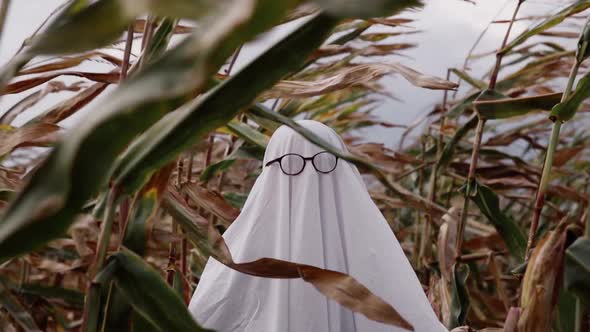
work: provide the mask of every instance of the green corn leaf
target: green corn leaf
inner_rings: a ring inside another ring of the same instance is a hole
[[[474,105],[478,113],[485,119],[503,119],[526,114],[533,111],[550,111],[554,106],[560,102],[562,93],[552,93],[537,96],[517,98],[505,98],[493,100],[474,101]]]
[[[158,58],[165,52],[166,48],[169,44],[170,40],[174,34],[175,27],[176,27],[179,20],[175,18],[165,17],[159,25],[152,38],[146,48],[143,54],[141,59],[142,63],[146,63]]]
[[[459,117],[464,114],[467,110],[472,108],[473,103],[476,99],[482,92],[482,90],[478,90],[464,98],[452,107],[446,112],[446,116],[454,119]]]
[[[322,14],[316,14],[304,22],[299,28],[279,41],[247,66],[227,80],[199,98],[187,104],[177,111],[166,116],[132,144],[116,165],[113,174],[113,183],[117,184],[124,192],[133,192],[144,183],[145,179],[155,170],[174,159],[177,155],[200,139],[202,135],[229,122],[242,108],[252,103],[258,94],[267,89],[286,74],[298,68],[308,55],[312,53],[323,41],[336,24],[336,20]]]
[[[17,288],[18,292],[25,294],[38,296],[47,299],[58,299],[63,301],[69,305],[80,308],[83,307],[84,301],[84,294],[78,290],[65,288],[57,286],[48,286],[37,284],[28,283],[24,284]]]
[[[230,122],[226,125],[231,131],[239,137],[250,143],[252,143],[260,147],[265,149],[269,141],[269,137],[261,133],[250,126],[244,123],[235,120]]]
[[[110,283],[114,276],[114,274],[118,268],[118,262],[115,260],[109,260],[101,270],[96,274],[90,285],[90,288],[86,295],[84,307],[84,314],[86,318],[86,324],[82,329],[88,332],[96,332],[99,326],[99,318],[101,310],[101,294],[104,294],[108,290]]]
[[[453,278],[451,288],[451,303],[449,324],[448,328],[453,329],[459,326],[465,325],[465,321],[470,304],[470,301],[466,283],[469,275],[469,265],[458,263],[453,266]]]
[[[457,130],[451,140],[445,144],[444,148],[438,161],[439,169],[442,170],[447,167],[454,157],[454,153],[457,145],[471,129],[475,128],[479,120],[478,116],[475,113],[470,119]],[[448,112],[462,112],[475,104],[473,103],[489,100],[493,100],[503,98],[505,96],[495,91],[486,89],[486,90],[476,92],[476,94],[470,95],[457,106]]]
[[[235,193],[231,192],[228,192],[223,194],[224,198],[232,205],[237,208],[242,209],[244,205],[248,195],[246,194]]]
[[[131,318],[131,332],[160,332],[160,330],[150,322],[145,319],[142,315],[134,311],[133,312]]]
[[[201,90],[210,76],[218,69],[237,46],[278,22],[293,4],[292,2],[277,2],[269,0],[260,0],[250,4],[252,11],[247,15],[240,11],[248,9],[237,3],[228,9],[226,3],[211,2],[212,7],[201,28],[156,61],[149,64],[122,84],[110,97],[77,126],[72,128],[33,175],[27,185],[7,210],[0,221],[0,262],[40,246],[52,239],[63,235],[84,203],[106,185],[107,177],[118,154],[124,150],[135,137],[166,114],[191,98],[195,90]],[[274,64],[265,68],[257,68],[257,72],[263,72]],[[235,15],[228,15],[227,10],[232,10]],[[294,54],[290,59],[294,58],[301,54]]]
[[[184,331],[188,332],[209,331],[199,326],[191,316],[182,298],[164,280],[159,273],[150,266],[140,257],[128,250],[124,249],[110,257],[118,263],[113,280],[117,289],[122,292],[134,309],[145,319],[162,331]]]
[[[475,195],[469,197],[476,203],[480,210],[494,226],[506,244],[512,256],[518,259],[523,260],[526,249],[526,238],[525,236],[514,220],[502,212],[499,205],[499,198],[490,188],[477,182],[476,187]]]
[[[577,84],[574,92],[564,101],[554,106],[550,113],[550,117],[555,121],[560,121],[564,122],[569,120],[574,117],[581,105],[586,99],[590,98],[590,71],[581,78]]]
[[[516,46],[520,45],[530,38],[557,25],[567,18],[590,8],[590,2],[583,0],[578,0],[555,14],[550,16],[533,27],[523,32],[505,47],[501,52],[505,54],[513,50]]]
[[[214,163],[205,168],[201,174],[200,179],[198,179],[202,182],[207,182],[214,176],[218,173],[227,169],[232,165],[233,165],[236,160],[237,159],[225,159],[215,163]]]
[[[123,244],[126,248],[143,257],[147,246],[148,236],[151,228],[150,225],[159,208],[162,195],[166,189],[170,175],[175,165],[169,165],[155,173],[146,186],[138,192],[130,209],[131,210],[125,228]],[[120,330],[125,328],[129,323],[129,315],[131,311],[131,307],[128,302],[118,289],[113,289],[107,311],[109,312],[106,330]]]
[[[584,301],[586,305],[590,304],[590,239],[586,237],[580,237],[566,250],[565,261],[565,269],[564,282],[566,290],[576,295],[580,299]]]
[[[163,209],[174,218],[174,219],[183,230],[185,235],[189,241],[191,241],[203,256],[208,257],[214,252],[214,250],[209,243],[207,229],[205,229],[196,223],[196,221],[202,221],[202,225],[208,223],[204,218],[197,214],[182,203],[178,193],[167,193],[164,198],[162,205]]]
[[[487,83],[484,82],[473,77],[466,72],[462,70],[456,68],[454,68],[450,70],[452,72],[464,81],[468,83],[472,86],[480,90],[482,90],[487,88]]]
[[[553,325],[556,332],[564,332],[575,331],[576,311],[576,297],[571,294],[571,293],[561,290],[559,296],[557,307],[556,318]]]
[[[455,150],[457,145],[465,136],[470,130],[476,127],[478,120],[477,115],[473,115],[470,119],[457,130],[451,139],[445,145],[441,154],[441,158],[436,162],[439,163],[439,169],[444,169],[452,160],[454,156]]]
[[[148,223],[155,213],[158,203],[157,191],[153,190],[149,190],[138,196],[133,205],[126,228],[124,239],[124,244],[126,247],[139,255],[144,255],[146,246],[148,234]]]

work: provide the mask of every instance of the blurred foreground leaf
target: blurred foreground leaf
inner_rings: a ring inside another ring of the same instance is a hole
[[[202,135],[229,122],[242,108],[252,103],[258,94],[267,89],[287,73],[297,69],[306,58],[312,52],[321,44],[338,21],[322,14],[316,14],[302,23],[300,27],[273,45],[265,52],[240,71],[204,95],[185,105],[177,111],[166,116],[134,142],[116,164],[112,175],[114,183],[125,193],[133,192],[148,178],[150,174],[172,160],[180,153],[200,139]]]
[[[280,20],[292,4],[267,0],[249,3],[250,7],[240,6],[242,1],[226,3],[210,3],[212,7],[205,19],[203,29],[195,32],[160,58],[126,81],[101,105],[77,126],[73,127],[32,176],[30,181],[4,214],[0,223],[0,262],[35,248],[64,233],[84,203],[106,185],[107,176],[117,155],[139,134],[163,116],[192,97],[193,91],[202,89],[207,80],[219,67],[237,46]],[[288,70],[273,59],[289,59],[293,61],[303,61],[299,52],[285,58],[285,53],[298,48],[288,43],[287,48],[271,57],[276,76],[269,79],[262,88],[274,82]],[[202,127],[203,132],[219,126],[230,119],[220,119],[216,113],[213,117],[218,121]],[[234,115],[240,108],[228,103],[226,107]],[[256,74],[264,73],[266,68],[255,68]],[[307,49],[310,53],[316,45],[311,43]],[[191,133],[179,131],[176,135],[186,135]],[[247,101],[254,96],[243,95]],[[325,34],[330,30],[331,25],[325,28]],[[228,96],[217,96],[226,101]],[[189,123],[200,125],[199,121]],[[237,7],[227,7],[230,3]],[[148,180],[148,175],[140,181]],[[160,167],[168,162],[164,161]]]
[[[116,287],[121,292],[136,311],[144,318],[162,331],[184,331],[188,332],[209,331],[202,328],[194,321],[181,297],[164,280],[158,272],[151,267],[140,257],[130,251],[124,249],[111,257],[116,263],[116,269],[113,275],[113,280]]]

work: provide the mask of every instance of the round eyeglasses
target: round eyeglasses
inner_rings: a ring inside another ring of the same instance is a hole
[[[271,165],[274,163],[278,163],[281,169],[284,174],[292,176],[300,174],[303,171],[308,160],[311,160],[313,166],[317,172],[324,174],[330,173],[337,167],[338,157],[327,151],[322,151],[311,157],[304,157],[298,154],[292,153],[286,154],[280,157],[266,163],[265,166]]]

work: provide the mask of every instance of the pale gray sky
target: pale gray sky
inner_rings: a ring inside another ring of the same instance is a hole
[[[402,53],[409,58],[397,57],[380,60],[400,62],[422,72],[443,77],[448,67],[461,67],[467,53],[481,32],[495,19],[509,19],[517,0],[477,0],[477,6],[461,0],[426,0],[426,8],[416,13],[410,13],[403,15],[417,20],[411,24],[422,33],[398,37],[386,42],[406,42],[418,44],[416,48]],[[0,64],[6,63],[21,44],[63,0],[28,0],[26,1],[11,1],[4,33],[0,45]],[[387,100],[378,110],[378,114],[388,121],[400,124],[408,124],[431,109],[433,105],[441,100],[442,92],[416,88],[396,76],[392,76],[382,79],[388,91],[403,101]],[[536,15],[556,11],[568,1],[557,0],[528,0],[523,5],[520,16]],[[491,51],[498,47],[506,28],[505,24],[492,24],[477,48],[476,54]],[[390,146],[397,146],[401,129],[374,129],[362,132],[371,140],[383,142]],[[239,61],[241,65],[247,62],[268,43],[269,39],[278,38],[280,31],[268,35],[248,48]],[[41,111],[60,101],[70,93],[65,92],[49,96],[34,109]],[[13,104],[30,92],[22,94],[5,96],[0,100],[0,114]],[[494,57],[488,57],[472,64],[471,68],[474,73],[480,74],[490,67]],[[520,21],[514,27],[514,35],[531,25],[532,21]],[[96,69],[101,64],[90,64],[87,68]]]

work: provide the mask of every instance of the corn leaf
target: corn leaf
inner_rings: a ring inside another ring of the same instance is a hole
[[[470,197],[476,204],[480,210],[494,226],[504,241],[512,256],[518,259],[523,260],[526,248],[526,238],[522,231],[515,222],[514,220],[504,213],[500,208],[498,196],[488,187],[477,182],[476,189],[476,193]]]
[[[590,97],[590,72],[582,77],[577,84],[574,92],[564,101],[554,106],[550,113],[550,117],[556,121],[567,121],[573,118],[583,102]]]
[[[233,165],[236,160],[237,159],[225,159],[218,162],[212,164],[205,168],[201,174],[199,180],[202,182],[207,182],[214,176],[218,173],[227,169]]]
[[[456,147],[459,142],[464,138],[467,133],[477,125],[478,119],[477,115],[473,115],[471,118],[458,129],[450,140],[446,143],[444,147],[440,158],[437,162],[441,170],[448,166],[449,163],[453,160]]]
[[[552,93],[548,94],[528,97],[514,98],[505,98],[493,100],[474,101],[474,105],[478,113],[485,119],[504,119],[516,116],[521,116],[533,111],[550,111],[554,106],[560,102],[562,93]]]
[[[590,304],[590,239],[586,237],[582,237],[577,239],[574,243],[567,248],[565,260],[565,275],[564,280],[565,288],[587,304]]]
[[[530,38],[543,32],[557,25],[567,18],[590,8],[590,3],[585,0],[579,0],[569,5],[557,13],[548,17],[533,27],[528,29],[523,32],[511,42],[500,52],[507,53],[511,51],[516,47],[520,45]]]
[[[232,121],[227,124],[228,128],[235,134],[246,141],[265,149],[269,141],[269,137],[261,133],[250,126],[244,123],[236,121]]]
[[[117,268],[114,273],[113,280],[116,287],[121,292],[136,311],[146,320],[163,331],[184,331],[188,332],[209,331],[202,328],[194,321],[182,299],[164,280],[157,271],[150,266],[140,257],[128,250],[124,249],[110,257],[117,262]]]
[[[448,328],[451,329],[464,325],[467,314],[470,304],[470,299],[467,290],[467,280],[470,271],[469,266],[465,264],[458,263],[453,266],[453,276],[451,288],[451,301],[449,325]]]

